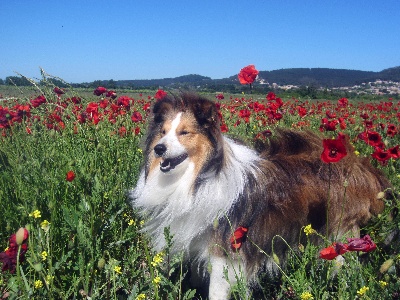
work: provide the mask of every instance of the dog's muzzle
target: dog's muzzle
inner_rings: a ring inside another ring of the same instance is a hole
[[[164,158],[162,162],[160,164],[160,170],[165,173],[168,172],[172,169],[173,169],[178,165],[185,161],[188,156],[187,152],[172,158]],[[163,144],[158,144],[154,147],[154,151],[157,156],[162,157],[167,151],[167,147]]]

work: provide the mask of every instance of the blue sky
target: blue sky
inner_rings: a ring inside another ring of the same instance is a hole
[[[82,82],[100,79],[148,79],[180,76],[190,74],[198,74],[217,79],[234,75],[244,66],[254,64],[258,70],[273,70],[285,68],[312,67],[339,68],[376,71],[400,65],[400,0],[377,1],[367,0],[326,1],[322,0],[298,1],[272,0],[246,1],[226,0],[140,1],[94,1],[18,0],[12,1],[0,0],[0,34],[1,38],[0,57],[0,79],[12,76],[17,72],[31,78],[40,78],[40,66],[49,74],[63,78],[67,82]]]

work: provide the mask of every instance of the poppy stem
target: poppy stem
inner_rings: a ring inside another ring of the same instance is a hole
[[[330,198],[331,180],[331,163],[328,164],[329,172],[328,189],[327,205],[326,214],[326,236],[329,241],[329,221],[330,203]]]
[[[19,281],[20,278],[20,257],[21,245],[18,245],[17,260],[16,267],[17,273],[17,277]]]
[[[348,183],[347,185],[347,181],[346,179],[344,186],[344,192],[342,204],[341,213],[337,230],[335,240],[338,238],[339,232],[339,231],[343,217],[345,205],[346,203],[346,194]]]

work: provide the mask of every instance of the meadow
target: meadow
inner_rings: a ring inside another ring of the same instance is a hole
[[[159,99],[161,91],[146,91],[139,93],[106,90],[100,87],[89,91],[75,90],[71,88],[61,89],[44,80],[41,84],[28,88],[5,87],[0,90],[0,242],[0,299],[200,299],[199,292],[188,285],[188,266],[182,262],[182,255],[170,256],[169,248],[173,240],[166,227],[165,232],[168,246],[160,253],[153,252],[150,239],[142,234],[140,229],[144,221],[138,218],[130,205],[127,193],[135,185],[143,158],[141,144],[152,104]],[[283,100],[273,93],[267,95],[247,94],[212,94],[206,95],[217,102],[221,115],[221,129],[225,133],[252,143],[257,139],[265,140],[273,136],[276,126],[315,131],[326,138],[334,138],[341,132],[349,135],[358,156],[370,157],[373,164],[387,175],[397,193],[400,186],[399,158],[400,154],[400,102],[387,98],[371,102],[343,98],[332,101],[289,98]],[[325,236],[307,226],[299,232],[299,236],[306,236],[307,242],[291,248],[287,266],[275,260],[281,271],[276,277],[261,273],[254,289],[248,290],[241,278],[233,289],[232,299],[400,299],[400,247],[398,231],[400,223],[398,198],[385,199],[383,194],[379,196],[386,205],[385,211],[372,220],[362,231],[363,235],[368,234],[376,247],[370,251],[351,251],[333,258],[323,255],[334,241],[326,240],[325,245],[314,245],[311,235]],[[342,190],[329,192],[346,194],[346,183]]]

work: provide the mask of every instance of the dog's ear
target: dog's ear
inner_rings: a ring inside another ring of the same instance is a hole
[[[218,113],[215,103],[207,99],[201,98],[199,98],[194,104],[194,110],[193,110],[196,118],[199,125],[204,128],[208,128],[216,126],[219,124],[219,120]]]
[[[155,104],[153,108],[153,119],[154,123],[158,124],[163,122],[165,120],[165,116],[167,112],[171,110],[173,107],[172,101],[170,98],[166,97],[161,100],[155,103]]]

